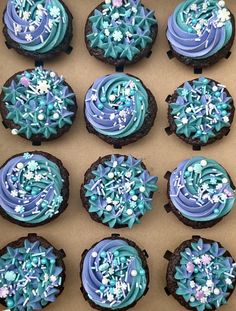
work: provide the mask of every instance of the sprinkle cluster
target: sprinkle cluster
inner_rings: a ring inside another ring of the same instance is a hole
[[[195,1],[183,11],[183,15],[186,20],[187,29],[189,33],[196,33],[200,38],[206,30],[207,31],[210,32],[210,28],[212,25],[216,28],[220,28],[224,26],[225,22],[231,19],[230,12],[225,6],[225,1],[221,0],[215,3],[214,11],[212,8],[212,2],[208,0],[204,0],[199,3]],[[206,41],[205,49],[206,47],[207,49],[209,41]]]
[[[111,57],[115,59],[120,58],[125,58],[130,60],[149,44],[153,41],[152,34],[152,26],[157,23],[153,12],[145,8],[142,5],[140,0],[106,0],[102,6],[102,10],[95,10],[89,20],[93,26],[93,32],[88,34],[87,38],[90,43],[91,48],[98,48],[104,50],[104,57]]]
[[[59,129],[64,127],[66,125],[71,125],[74,115],[74,95],[65,83],[63,76],[58,77],[56,73],[37,67],[35,69],[21,73],[13,80],[9,86],[3,86],[4,99],[3,100],[8,111],[7,119],[13,121],[17,128],[12,129],[12,135],[23,134],[29,139],[35,135],[40,135],[47,139],[53,135],[57,135]]]
[[[134,77],[121,73],[116,73],[97,79],[86,95],[86,102],[85,111],[86,117],[90,124],[100,133],[115,138],[119,138],[126,137],[138,131],[142,126],[147,113],[148,103],[148,96],[146,91],[140,81]]]
[[[217,242],[210,244],[205,242],[201,239],[197,240],[199,241],[191,243],[191,248],[186,248],[181,254],[180,266],[176,267],[176,271],[175,278],[178,284],[177,295],[181,295],[189,305],[199,311],[202,311],[215,308],[219,308],[222,304],[225,304],[228,296],[231,291],[235,286],[236,266],[232,258],[225,255],[225,249],[221,248]]]
[[[84,185],[86,191],[85,195],[89,200],[89,213],[96,213],[101,219],[103,223],[107,224],[111,227],[118,225],[126,225],[130,228],[136,223],[140,223],[139,218],[151,209],[152,194],[157,190],[156,181],[157,183],[157,177],[152,176],[143,168],[141,160],[137,160],[131,156],[118,156],[112,155],[110,159],[102,162],[92,173],[94,178]]]
[[[100,242],[86,254],[83,265],[82,276],[83,285],[89,296],[97,305],[116,310],[124,307],[130,304],[141,296],[144,292],[146,288],[146,272],[142,266],[142,262],[138,254],[137,250],[126,242],[118,239],[116,240],[104,240]],[[89,261],[91,265],[87,265]]]
[[[0,185],[0,206],[10,217],[21,222],[32,223],[39,223],[52,217],[58,213],[63,200],[61,194],[63,183],[59,167],[53,162],[41,155],[37,154],[24,153],[24,155],[15,157],[10,160],[1,168],[0,173],[1,182]]]
[[[60,291],[59,289],[62,284],[62,279],[61,275],[63,270],[61,266],[58,266],[56,257],[52,247],[44,248],[39,241],[31,242],[29,240],[25,239],[22,243],[21,247],[7,247],[6,251],[0,258],[0,298],[5,300],[7,307],[11,310],[32,310],[41,309],[49,303],[55,301],[56,297]]]
[[[226,90],[225,86],[203,77],[189,82],[185,82],[183,87],[179,87],[176,91],[178,96],[175,102],[170,103],[171,115],[173,116],[176,126],[176,133],[195,140],[199,140],[204,143],[207,143],[210,139],[215,137],[221,130],[223,128],[230,127],[230,119],[232,112],[232,99]]]

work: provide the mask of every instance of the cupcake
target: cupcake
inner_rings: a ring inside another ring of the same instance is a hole
[[[97,79],[88,91],[85,97],[85,107],[84,111],[87,128],[89,132],[94,134],[106,142],[113,145],[117,148],[120,148],[125,145],[135,142],[141,138],[148,134],[154,123],[157,111],[157,105],[155,99],[150,90],[145,87],[141,80],[133,76],[122,73],[115,73]]]
[[[217,242],[199,237],[195,236],[190,240],[185,241],[172,253],[167,250],[165,257],[169,262],[166,275],[167,286],[166,291],[168,295],[172,295],[179,303],[187,309],[195,311],[215,310],[227,303],[229,298],[235,289],[236,265],[234,260],[229,252],[223,248],[221,244]]]
[[[14,156],[5,162],[0,169],[0,213],[3,217],[12,222],[25,227],[34,227],[48,223],[56,218],[66,209],[69,195],[69,175],[67,171],[60,160],[50,154],[39,151],[21,153]]]
[[[154,11],[150,10],[143,5],[140,0],[130,0],[126,1],[122,0],[105,0],[91,12],[87,20],[85,28],[85,40],[89,53],[104,62],[115,66],[121,69],[126,65],[133,64],[145,57],[149,57],[157,35],[158,29],[157,21],[154,14]]]
[[[42,141],[48,141],[59,137],[69,130],[75,118],[77,110],[76,98],[71,87],[67,84],[62,76],[58,76],[55,72],[44,69],[40,66],[35,68],[20,72],[14,75],[4,84],[0,98],[0,110],[2,117],[4,126],[11,129],[12,135],[18,135],[31,141],[36,145],[40,145]]]
[[[25,310],[30,310],[32,311],[41,309],[45,307],[49,304],[55,301],[57,297],[61,294],[64,288],[63,285],[65,278],[65,266],[63,260],[65,254],[63,250],[58,250],[51,245],[47,240],[35,234],[30,234],[26,237],[23,237],[9,244],[0,250],[0,303],[12,311]]]
[[[216,81],[202,77],[186,82],[176,89],[173,95],[168,96],[167,100],[168,104],[168,113],[169,127],[167,130],[168,134],[174,133],[181,139],[187,143],[192,145],[193,149],[200,150],[202,146],[210,144],[222,138],[228,134],[233,121],[235,109],[233,99],[225,86]]]
[[[15,49],[19,53],[33,58],[36,60],[41,61],[45,59],[54,57],[61,52],[70,52],[72,49],[70,45],[73,33],[72,24],[72,20],[73,18],[67,6],[60,0],[55,0],[51,1],[45,0],[23,1],[13,0],[8,0],[6,8],[4,12],[3,20],[4,24],[3,33],[5,37],[7,47]]]
[[[168,184],[168,188],[167,192],[169,200],[169,203],[165,206],[169,212],[173,212],[181,222],[196,229],[200,229],[214,226],[228,214],[234,206],[236,198],[235,193],[235,187],[230,177],[225,169],[218,163],[214,160],[208,159],[204,157],[194,157],[180,163],[176,169],[171,173],[167,174]]]
[[[84,297],[94,309],[102,310],[120,310],[124,311],[136,305],[136,303],[148,292],[149,276],[149,272],[146,258],[148,257],[146,251],[142,251],[134,242],[124,238],[119,237],[119,235],[113,235],[93,245],[89,250],[85,250],[82,256],[80,267],[80,273],[82,285],[81,290]]]
[[[172,15],[168,18],[167,38],[171,49],[172,55],[185,64],[190,65],[196,68],[202,68],[213,64],[226,57],[227,58],[234,41],[235,33],[235,20],[233,14],[227,9],[223,0],[213,0],[209,1],[201,0],[187,0],[182,2],[177,6]]]
[[[140,223],[140,219],[145,213],[151,209],[152,198],[155,191],[157,191],[157,177],[151,176],[143,162],[131,156],[119,155],[106,155],[108,156],[101,157],[95,162],[91,166],[87,171],[84,178],[84,184],[82,184],[80,192],[83,205],[88,212],[91,218],[96,221],[112,228],[118,228],[127,227],[132,228],[134,224]]]

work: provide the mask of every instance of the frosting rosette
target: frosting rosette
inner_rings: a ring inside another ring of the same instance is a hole
[[[76,115],[77,107],[75,96],[71,88],[65,81],[64,77],[58,75],[54,72],[37,66],[35,69],[28,70],[16,74],[7,81],[3,87],[1,96],[2,106],[1,112],[3,119],[5,125],[12,129],[12,134],[21,136],[30,140],[39,142],[57,138],[66,132],[71,126]]]
[[[235,202],[235,192],[232,187],[232,183],[230,177],[224,168],[220,164],[213,160],[202,157],[193,157],[192,159],[183,161],[171,174],[169,182],[169,195],[171,202],[178,211],[187,219],[198,222],[208,222],[213,220],[220,219],[229,213],[233,207]]]
[[[130,307],[140,299],[147,291],[147,287],[149,279],[148,270],[145,258],[140,249],[132,242],[118,237],[116,238],[105,239],[99,242],[90,249],[84,256],[81,263],[81,274],[82,286],[84,294],[89,300],[95,308],[99,306],[105,308],[112,310],[116,310]]]
[[[114,139],[121,139],[132,135],[140,130],[144,123],[148,113],[149,103],[149,96],[146,89],[140,80],[132,76],[122,73],[116,73],[110,75],[104,76],[96,80],[92,86],[87,92],[85,100],[85,115],[87,120],[96,132]]]
[[[180,55],[192,59],[205,59],[212,56],[224,48],[231,40],[234,34],[234,31],[232,21],[232,16],[229,10],[225,6],[225,1],[211,0],[187,0],[180,3],[176,8],[168,20],[167,38],[173,50]]]
[[[112,228],[115,227],[124,227],[128,226],[130,229],[135,223],[140,223],[140,219],[147,211],[151,209],[151,205],[153,193],[157,190],[157,177],[150,175],[143,163],[139,160],[131,156],[111,155],[100,159],[92,165],[90,169],[86,172],[84,184],[81,187],[81,197],[84,205],[93,219],[107,225]]]
[[[119,1],[115,0],[109,0],[104,2],[93,11],[88,18],[85,30],[86,34],[86,43],[91,54],[110,63],[115,62],[117,60],[123,60],[122,64],[136,61],[146,55],[150,50],[156,38],[157,32],[157,21],[154,14],[154,11],[150,10],[143,6],[140,0]],[[96,52],[92,53],[94,49]]]
[[[6,27],[7,35],[18,45],[20,49],[32,53],[36,53],[41,55],[50,52],[59,46],[64,40],[67,33],[69,21],[67,11],[62,3],[58,0],[32,0],[26,1],[8,0],[6,9],[4,15],[4,22]]]
[[[191,308],[198,311],[212,310],[220,308],[222,305],[226,304],[229,297],[232,293],[235,287],[236,265],[230,254],[217,242],[211,241],[200,238],[189,241],[185,241],[187,247],[181,247],[180,257],[180,261],[175,268],[175,273],[174,278],[177,286],[176,293],[177,298],[182,297],[183,301]]]
[[[0,170],[0,200],[1,214],[6,215],[8,219],[21,225],[28,225],[33,226],[48,222],[57,216],[66,207],[67,195],[63,188],[68,182],[68,173],[62,165],[59,160],[48,154],[40,152],[35,152],[31,153],[26,153],[19,155],[13,157],[4,164]]]
[[[28,310],[32,311],[42,309],[50,303],[54,302],[62,290],[65,277],[65,268],[62,258],[66,255],[57,250],[48,242],[41,237],[34,235],[29,235],[29,236],[8,244],[5,248],[0,251],[0,268],[1,272],[0,277],[0,298],[2,303],[11,311]]]
[[[225,86],[216,81],[202,77],[201,76],[199,79],[188,81],[176,89],[175,93],[171,97],[169,101],[169,118],[171,129],[178,136],[187,142],[191,144],[205,145],[211,143],[229,133],[230,127],[233,121],[235,108],[234,107],[233,99]]]

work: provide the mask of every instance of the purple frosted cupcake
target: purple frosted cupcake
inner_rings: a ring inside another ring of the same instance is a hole
[[[157,105],[155,99],[150,90],[145,87],[141,80],[133,76],[122,73],[115,73],[97,79],[87,92],[85,99],[85,106],[84,110],[86,125],[89,132],[94,134],[106,142],[113,145],[118,148],[131,143],[135,142],[148,134],[154,123],[157,111]]]
[[[47,58],[51,58],[62,51],[67,52],[71,51],[70,44],[73,35],[72,22],[73,18],[67,6],[60,0],[41,0],[28,1],[8,0],[6,8],[4,12],[3,20],[4,24],[3,32],[6,39],[6,44],[9,48],[13,48],[19,53],[33,58],[36,60],[43,60]]]
[[[168,180],[168,192],[169,203],[165,206],[168,212],[172,211],[181,222],[196,229],[211,227],[223,219],[233,208],[236,200],[235,191],[235,187],[227,171],[218,163],[216,161],[198,156],[181,162],[178,166],[172,173],[168,172],[166,176]]]
[[[136,303],[148,292],[149,276],[149,271],[146,258],[148,256],[146,251],[142,251],[134,242],[124,238],[119,237],[119,235],[114,235],[93,245],[89,250],[85,250],[82,256],[80,267],[81,282],[82,282],[81,290],[85,298],[94,309],[103,310],[120,310],[124,311],[136,305]]]
[[[235,20],[233,14],[227,9],[225,1],[221,0],[206,1],[204,0],[187,0],[180,3],[169,18],[167,32],[167,37],[172,53],[177,59],[186,64],[198,68],[206,67],[217,62],[221,59],[228,56],[234,41],[235,33]]]

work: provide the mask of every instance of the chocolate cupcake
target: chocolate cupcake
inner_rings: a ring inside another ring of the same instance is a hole
[[[174,133],[181,139],[187,143],[192,145],[193,149],[200,150],[202,146],[210,144],[228,135],[232,121],[233,123],[235,109],[233,99],[225,86],[216,81],[202,77],[201,78],[186,82],[176,89],[173,95],[167,96],[167,101],[169,105],[168,112],[169,128],[166,129],[168,134]]]
[[[70,43],[73,35],[72,20],[73,18],[67,6],[60,0],[55,0],[51,1],[43,0],[26,1],[8,0],[6,8],[4,12],[3,20],[4,24],[3,33],[6,39],[6,44],[8,48],[13,48],[19,53],[33,58],[37,61],[42,61],[45,59],[54,57],[61,52],[70,52],[72,49]]]
[[[234,206],[236,198],[235,193],[235,187],[230,177],[225,169],[220,164],[213,160],[202,157],[193,157],[192,159],[181,162],[178,166],[172,173],[168,172],[166,176],[168,180],[168,188],[167,192],[169,200],[169,203],[165,206],[168,212],[172,211],[181,222],[196,229],[200,229],[214,226],[228,214]]]
[[[169,18],[167,32],[167,38],[173,55],[180,61],[188,65],[198,68],[206,67],[215,63],[221,59],[229,56],[230,50],[233,44],[235,35],[235,20],[233,14],[227,9],[223,0],[218,1],[216,0],[208,1],[202,0],[198,1],[194,0],[188,0],[180,3]]]
[[[85,40],[89,53],[102,61],[113,65],[121,69],[126,65],[133,64],[145,57],[150,56],[151,50],[157,36],[158,28],[157,21],[154,14],[154,11],[150,10],[143,5],[140,0],[130,0],[126,1],[122,0],[105,0],[93,11],[90,14],[87,20],[85,28]]]
[[[172,295],[179,303],[187,309],[195,311],[215,310],[227,303],[229,298],[235,289],[236,265],[234,260],[229,252],[223,248],[221,243],[195,236],[191,240],[185,241],[172,253],[168,251],[166,252],[165,257],[169,262],[166,277],[167,284],[166,291],[168,295]]]
[[[87,128],[89,132],[94,134],[106,142],[113,145],[117,148],[120,148],[125,145],[135,142],[148,134],[154,123],[157,111],[157,105],[155,99],[150,90],[145,87],[141,80],[133,76],[122,73],[115,73],[97,79],[87,92],[85,99],[85,107],[84,111]]]
[[[152,198],[155,191],[157,191],[157,177],[150,175],[142,161],[131,156],[119,155],[107,155],[94,162],[85,174],[84,180],[84,184],[82,184],[80,193],[83,205],[88,212],[91,218],[96,221],[112,228],[118,228],[127,227],[132,228],[135,223],[140,223],[140,219],[145,213],[151,209]]]
[[[85,250],[82,256],[80,267],[80,273],[82,285],[81,290],[85,298],[94,309],[102,310],[120,310],[124,311],[136,305],[136,303],[148,292],[149,276],[149,271],[146,258],[148,257],[147,252],[140,249],[133,241],[123,238],[118,235],[113,235],[93,245],[89,250]]]
[[[77,105],[75,95],[71,87],[67,84],[62,76],[58,76],[55,72],[44,69],[40,67],[20,72],[14,75],[4,84],[0,98],[0,110],[2,117],[4,126],[11,129],[12,135],[18,135],[31,141],[36,145],[40,145],[42,141],[49,141],[59,137],[69,130],[75,118],[77,110]]]
[[[55,301],[57,297],[61,294],[64,288],[63,286],[65,278],[65,266],[63,260],[65,254],[63,250],[58,250],[51,245],[47,240],[35,234],[30,234],[26,237],[23,237],[15,241],[8,244],[7,246],[0,250],[0,268],[1,272],[0,277],[0,303],[8,308],[8,310],[16,311],[21,310],[38,310],[43,308]]]
[[[66,209],[69,195],[69,175],[67,171],[60,160],[50,154],[44,152],[34,151],[16,155],[5,162],[0,169],[0,214],[8,220],[19,225],[27,227],[33,227],[45,224],[55,219]]]

